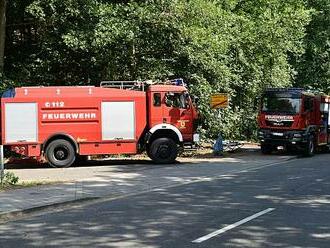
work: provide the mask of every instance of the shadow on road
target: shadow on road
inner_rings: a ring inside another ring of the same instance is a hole
[[[27,247],[42,246],[73,247],[222,247],[328,247],[330,239],[329,225],[330,221],[329,199],[330,183],[327,163],[316,163],[312,158],[299,161],[299,166],[292,162],[280,166],[268,167],[260,171],[248,171],[238,174],[229,175],[220,179],[200,182],[129,197],[122,199],[46,215],[34,217],[0,226],[1,237],[0,242],[0,247],[19,247],[20,243]],[[250,222],[239,228],[210,240],[200,245],[192,245],[191,241],[210,232],[228,225],[269,207],[273,207],[277,209],[270,214]],[[142,173],[139,180],[148,180]]]

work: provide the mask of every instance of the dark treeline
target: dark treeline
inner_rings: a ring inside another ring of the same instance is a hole
[[[12,85],[44,85],[97,84],[102,80],[132,80],[161,79],[180,77],[187,81],[192,92],[200,98],[200,109],[204,117],[203,131],[213,138],[221,131],[226,138],[249,139],[254,135],[258,98],[265,87],[274,87],[299,86],[322,90],[326,92],[330,91],[330,0],[172,0],[119,1],[94,0],[7,0],[4,70],[2,88]],[[209,109],[209,95],[215,92],[228,92],[232,98],[229,109],[219,111]]]

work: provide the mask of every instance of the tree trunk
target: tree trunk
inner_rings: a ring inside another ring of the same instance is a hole
[[[6,31],[5,33],[6,21],[6,0],[0,0],[0,75],[4,74],[3,73],[4,65],[4,57],[5,41]]]

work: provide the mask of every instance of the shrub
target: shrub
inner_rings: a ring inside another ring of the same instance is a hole
[[[16,185],[18,183],[19,179],[18,175],[17,177],[13,172],[5,172],[4,177],[2,183],[1,187],[2,186]]]

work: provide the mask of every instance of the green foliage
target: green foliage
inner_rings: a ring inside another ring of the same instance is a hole
[[[18,183],[19,179],[19,177],[18,177],[12,172],[5,172],[4,176],[1,187],[2,186],[7,187],[5,186],[16,185]]]
[[[192,14],[191,18],[184,18],[194,22],[189,22],[185,29],[189,41],[183,49],[189,62],[187,72],[194,73],[192,77],[187,76],[193,83],[192,91],[201,97],[201,111],[205,117],[204,127],[209,135],[215,138],[220,131],[225,138],[252,138],[256,129],[256,115],[258,108],[258,100],[264,88],[272,86],[281,87],[291,86],[293,77],[292,67],[289,63],[289,55],[299,56],[304,50],[302,40],[304,36],[305,26],[310,21],[310,11],[305,8],[303,1],[278,1],[260,0],[234,4],[234,1],[229,1],[220,8],[217,3],[205,1],[193,1],[196,5],[196,12],[188,11]],[[231,103],[229,108],[225,110],[210,110],[209,105],[209,95],[216,92],[228,92],[231,97]],[[199,21],[194,21],[193,16],[197,17]]]
[[[308,6],[314,9],[313,15],[313,19],[307,27],[307,34],[304,39],[304,43],[306,47],[306,52],[300,57],[296,59],[297,75],[296,85],[299,86],[322,90],[330,94],[330,22],[330,1],[326,0],[308,0]]]
[[[233,0],[155,0],[133,1],[73,0],[14,0],[9,2],[5,74],[16,82],[47,85],[56,84],[84,84],[97,83],[101,80],[111,80],[162,79],[176,77],[181,77],[188,81],[191,92],[200,98],[200,111],[204,118],[202,130],[207,137],[216,137],[220,131],[225,138],[252,139],[256,129],[256,115],[258,108],[258,99],[265,88],[270,86],[283,87],[299,84],[303,81],[310,85],[318,63],[322,62],[320,71],[315,82],[325,88],[329,85],[329,4],[327,0],[249,0],[245,1]],[[217,92],[225,92],[231,94],[230,108],[223,110],[212,110],[209,105],[210,95]]]

